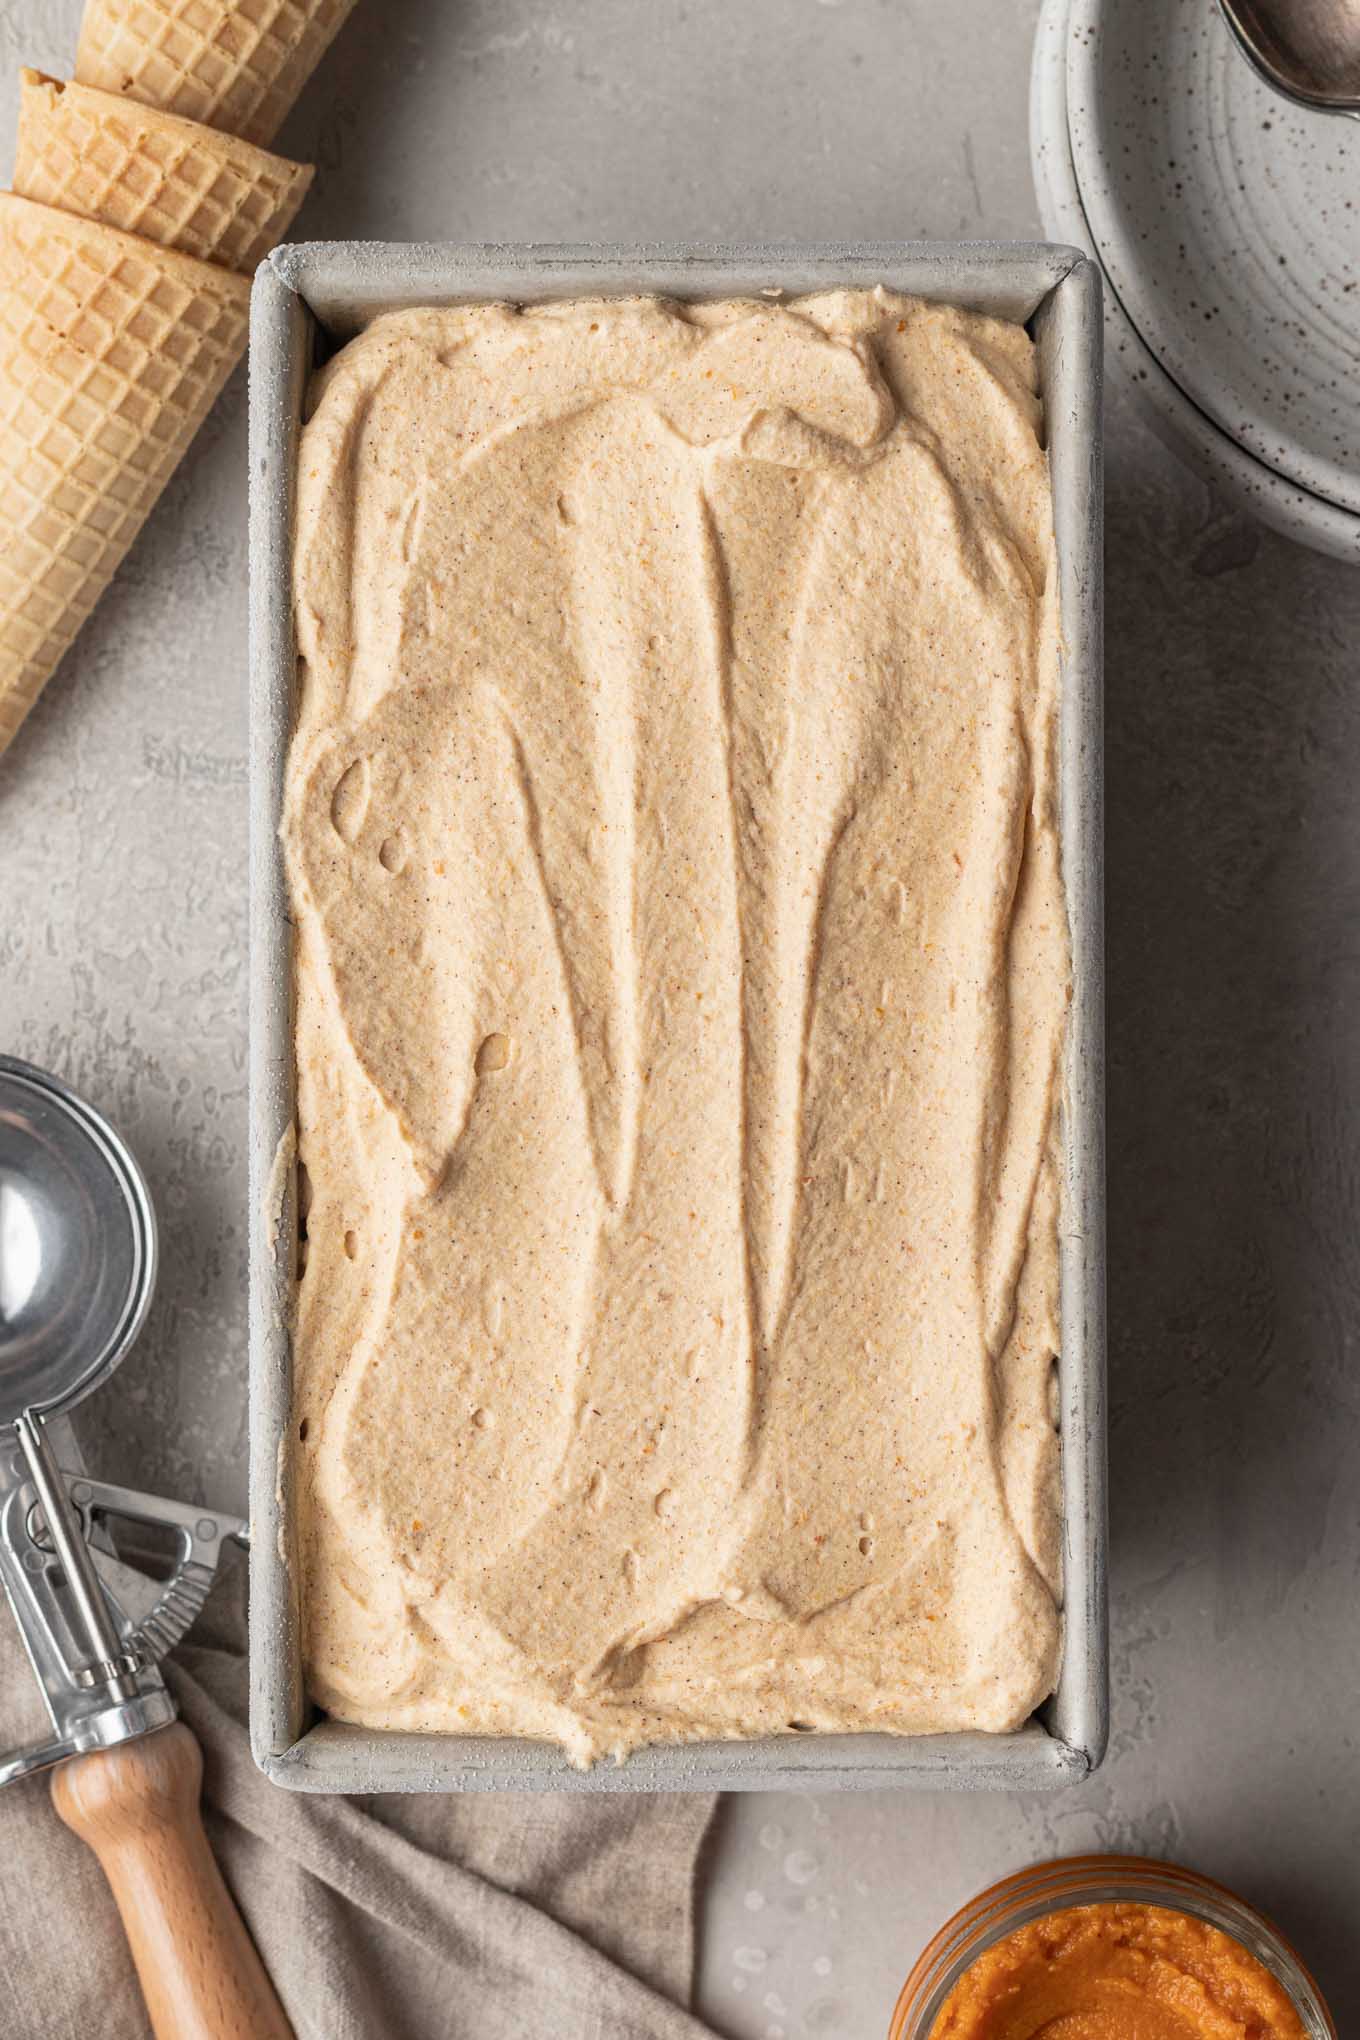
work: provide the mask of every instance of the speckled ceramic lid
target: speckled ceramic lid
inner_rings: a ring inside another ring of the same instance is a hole
[[[1073,0],[1067,35],[1068,113],[1072,148],[1089,228],[1109,282],[1137,331],[1167,372],[1205,413],[1249,451],[1304,489],[1360,513],[1360,122],[1305,111],[1273,93],[1252,73],[1211,0],[1140,0],[1136,6]]]

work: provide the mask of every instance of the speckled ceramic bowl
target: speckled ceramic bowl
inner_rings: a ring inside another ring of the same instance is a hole
[[[1111,136],[1111,117],[1089,109],[1077,123],[1072,101],[1073,76],[1085,81],[1079,90],[1099,98],[1104,74],[1128,43],[1129,15],[1145,20],[1145,9],[1120,10],[1120,33],[1111,35],[1097,0],[1045,0],[1036,43],[1031,94],[1031,145],[1038,203],[1047,230],[1083,248],[1106,269],[1105,322],[1110,367],[1133,387],[1151,424],[1225,497],[1291,538],[1342,558],[1360,559],[1360,512],[1297,479],[1253,450],[1249,431],[1230,432],[1174,375],[1168,358],[1132,316],[1118,286],[1128,275],[1142,273],[1136,259],[1107,255],[1092,228],[1085,156],[1079,173],[1070,121],[1090,135]],[[1322,329],[1331,363],[1320,376],[1308,432],[1321,448],[1313,479],[1334,473],[1338,492],[1360,487],[1360,388],[1354,375],[1336,377],[1338,334],[1353,320],[1352,359],[1360,344],[1360,288],[1347,292],[1339,284]],[[1264,93],[1229,40],[1213,9],[1195,4],[1197,26],[1213,21],[1213,40],[1197,44],[1203,69],[1222,103],[1236,106],[1244,93],[1234,74],[1241,70],[1247,94]],[[1233,345],[1220,348],[1218,326],[1227,331],[1222,310],[1200,324],[1213,334],[1214,347],[1191,344],[1192,309],[1187,295],[1181,327],[1185,358],[1203,364],[1213,354],[1219,379],[1258,317],[1265,332],[1266,311],[1250,312],[1235,278],[1231,294]],[[1301,362],[1322,360],[1323,343],[1291,355],[1287,331],[1275,343],[1286,359],[1277,385],[1284,417],[1294,410],[1293,379],[1304,373]],[[1157,202],[1178,238],[1191,204],[1172,182]],[[1204,89],[1187,57],[1184,74],[1164,85],[1189,105]],[[1184,14],[1182,0],[1149,0],[1146,15]],[[1122,160],[1136,161],[1133,133],[1115,143]],[[1352,149],[1348,124],[1316,115],[1333,137],[1341,129]],[[1284,232],[1285,200],[1277,199],[1271,231]],[[1266,93],[1264,118],[1275,129],[1275,100]],[[1149,284],[1143,283],[1139,302],[1160,302]],[[1261,265],[1259,251],[1243,264],[1257,271]],[[1340,394],[1323,388],[1328,379],[1338,381]],[[1282,119],[1298,111],[1278,102]],[[1257,397],[1268,387],[1263,366]],[[1360,224],[1360,206],[1347,216]],[[1159,335],[1168,322],[1153,319]]]

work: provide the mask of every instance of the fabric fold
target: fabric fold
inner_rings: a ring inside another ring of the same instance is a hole
[[[270,1783],[253,1765],[246,1732],[245,1567],[237,1562],[167,1671],[183,1714],[204,1747],[204,1816],[215,1853],[301,2040],[514,2040],[546,2026],[557,2040],[712,2040],[711,2030],[685,2009],[691,1987],[695,1868],[714,1808],[711,1796],[532,1795],[339,1797],[290,1793]],[[0,1990],[8,2007],[4,2030],[17,2040],[146,2040],[150,2031],[111,1896],[92,1854],[56,1819],[41,1775],[11,1788],[0,1801]],[[38,1698],[16,1638],[0,1660],[0,1721],[15,1740],[37,1732]]]

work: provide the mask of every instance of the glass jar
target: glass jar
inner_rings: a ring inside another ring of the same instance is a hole
[[[1337,2040],[1336,2029],[1315,1982],[1288,1942],[1270,1922],[1225,1888],[1192,1871],[1142,1858],[1093,1855],[1039,1864],[999,1882],[973,1899],[947,1922],[918,1959],[900,1995],[888,2040],[927,2040],[952,1987],[983,1951],[1032,1920],[1073,1907],[1112,1902],[1143,1903],[1181,1912],[1225,1931],[1260,1961],[1289,1994],[1309,2040]]]

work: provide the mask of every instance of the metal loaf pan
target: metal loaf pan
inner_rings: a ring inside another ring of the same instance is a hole
[[[1108,1713],[1104,1340],[1101,313],[1098,271],[1075,250],[1052,245],[898,244],[723,248],[403,245],[332,242],[280,247],[258,270],[252,304],[250,391],[251,733],[250,1182],[251,1722],[255,1758],[269,1777],[293,1789],[343,1792],[531,1789],[575,1791],[919,1787],[1032,1789],[1080,1779],[1104,1754]],[[277,832],[297,666],[290,593],[294,479],[305,386],[312,364],[386,310],[467,302],[645,294],[688,300],[877,284],[1028,323],[1038,346],[1053,486],[1064,647],[1061,717],[1061,835],[1075,974],[1065,1089],[1060,1392],[1063,1458],[1066,1643],[1058,1690],[1036,1717],[1013,1735],[808,1734],[652,1748],[582,1773],[550,1744],[520,1739],[371,1731],[316,1716],[304,1693],[290,1536],[291,1301],[296,1261],[295,1169],[279,1169],[294,1117],[291,932]]]

